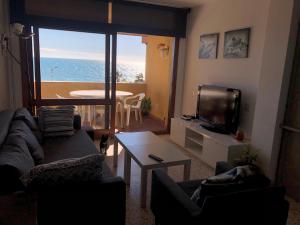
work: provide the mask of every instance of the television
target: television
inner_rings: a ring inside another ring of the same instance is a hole
[[[237,89],[216,86],[208,85],[199,85],[198,90],[197,110],[196,115],[198,119],[202,121],[201,126],[211,131],[225,134],[236,133],[238,126],[239,122],[239,118],[241,99],[241,91]]]

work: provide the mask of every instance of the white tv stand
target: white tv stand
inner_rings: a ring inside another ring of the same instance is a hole
[[[170,136],[172,141],[179,145],[195,156],[197,157],[210,166],[215,168],[216,162],[221,161],[231,162],[235,159],[239,158],[243,152],[243,151],[247,149],[248,144],[244,142],[240,142],[236,140],[233,136],[221,134],[209,131],[201,127],[199,121],[186,121],[180,118],[171,118],[171,132]]]

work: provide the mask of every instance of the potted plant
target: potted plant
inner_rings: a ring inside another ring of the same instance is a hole
[[[151,103],[151,99],[146,97],[142,100],[141,105],[141,111],[143,115],[148,115],[151,110],[152,106]]]
[[[255,165],[256,161],[257,161],[258,155],[257,150],[256,150],[251,146],[249,145],[244,151],[241,156],[241,157],[233,161],[235,166],[250,165]]]

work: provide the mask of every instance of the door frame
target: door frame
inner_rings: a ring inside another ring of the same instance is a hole
[[[93,33],[106,34],[105,53],[105,86],[106,94],[105,99],[41,99],[40,72],[39,38],[39,34],[38,30],[39,28],[63,30],[61,26],[36,26],[34,29],[35,36],[34,37],[34,59],[32,56],[32,42],[30,41],[20,40],[20,48],[22,60],[22,83],[23,105],[33,112],[35,107],[45,106],[66,105],[105,105],[105,129],[109,129],[110,134],[115,132],[115,119],[116,97],[116,78],[117,44],[117,32],[107,33],[107,31],[99,32],[90,32]],[[166,129],[156,133],[161,134],[166,134],[170,133],[171,125],[171,118],[173,118],[175,113],[176,93],[178,69],[179,51],[180,37],[174,37],[174,50],[170,83],[170,87],[168,107],[168,116]],[[88,32],[80,29],[66,29],[67,31]],[[110,73],[109,62],[112,66],[111,80],[111,84],[110,82],[110,77],[106,75]],[[37,81],[37,85],[35,87],[34,82],[33,72],[34,70]],[[110,100],[109,97],[110,83],[111,87],[112,94]],[[110,114],[111,122],[109,125],[109,110]],[[35,68],[32,67],[34,61]],[[111,110],[108,109],[111,105]],[[110,36],[111,40],[107,37]]]
[[[284,141],[286,131],[291,131],[293,130],[289,128],[284,125],[286,120],[286,115],[291,99],[291,92],[289,92],[293,89],[295,82],[297,71],[297,65],[299,65],[300,67],[300,23],[298,23],[297,33],[296,42],[293,59],[293,63],[290,81],[289,82],[289,88],[286,102],[285,107],[284,117],[283,124],[280,126],[282,130],[281,138],[279,155],[278,156],[276,173],[275,178],[275,183],[280,185],[281,183],[282,185],[282,176],[284,163],[283,160],[285,152],[284,150],[285,144],[285,139]]]
[[[171,125],[171,118],[173,118],[175,113],[176,95],[177,81],[178,69],[179,51],[180,38],[179,37],[175,37],[174,44],[173,66],[172,68],[171,81],[170,85],[171,85],[169,97],[168,115],[167,128],[167,133],[170,133]]]

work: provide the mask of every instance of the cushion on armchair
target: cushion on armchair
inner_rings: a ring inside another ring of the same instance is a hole
[[[239,166],[241,167],[236,167],[224,173],[214,176],[202,181],[199,187],[196,189],[191,198],[194,202],[198,204],[199,207],[202,207],[206,197],[212,196],[216,196],[235,192],[261,187],[265,187],[270,184],[269,179],[262,174],[257,167],[251,166]]]
[[[37,166],[30,170],[30,172],[24,175],[20,178],[24,185],[30,190],[37,190],[61,187],[77,184],[88,181],[93,181],[98,180],[102,178],[102,164],[105,156],[99,154],[95,154],[80,158],[65,159],[57,161],[50,163]]]

